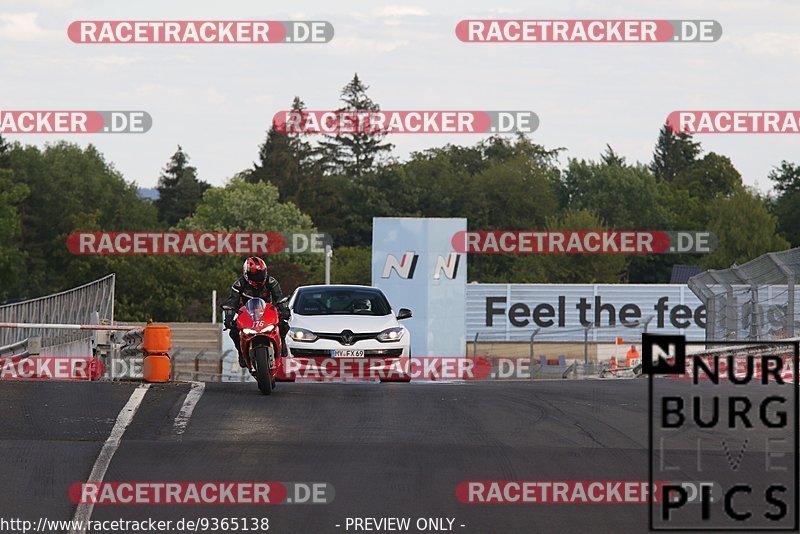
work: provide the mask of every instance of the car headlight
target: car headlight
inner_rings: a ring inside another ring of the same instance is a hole
[[[317,336],[312,332],[308,330],[300,328],[292,327],[288,333],[292,340],[300,342],[312,342],[316,340]]]
[[[376,337],[377,340],[381,342],[392,342],[400,340],[403,336],[405,329],[402,327],[394,327],[385,330],[379,333]]]

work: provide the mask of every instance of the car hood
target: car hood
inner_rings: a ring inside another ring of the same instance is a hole
[[[339,333],[346,329],[356,333],[380,332],[385,329],[398,326],[398,322],[394,315],[390,314],[385,316],[345,315],[306,315],[292,314],[289,324],[293,327],[297,327],[320,333]]]

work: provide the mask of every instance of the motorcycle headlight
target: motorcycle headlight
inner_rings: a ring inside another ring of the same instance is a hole
[[[317,336],[312,332],[308,330],[300,328],[292,327],[288,333],[292,340],[300,342],[312,342],[316,340]]]
[[[394,327],[385,330],[379,333],[376,337],[377,340],[381,342],[392,342],[400,340],[403,337],[405,329],[402,327]]]
[[[252,329],[247,328],[243,328],[245,329],[242,329],[242,333],[246,335],[256,335],[258,332]]]

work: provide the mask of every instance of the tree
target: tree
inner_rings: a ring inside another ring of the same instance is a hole
[[[140,198],[135,184],[129,183],[103,157],[92,144],[84,148],[65,142],[48,145],[42,150],[34,146],[12,145],[8,155],[15,183],[23,185],[30,191],[18,205],[21,222],[21,247],[26,256],[24,267],[25,273],[16,287],[10,288],[8,292],[13,298],[26,298],[44,295],[79,285],[108,273],[103,260],[90,256],[71,256],[65,245],[67,235],[75,231],[110,231],[151,230],[157,227],[156,209],[148,202]]]
[[[462,203],[460,214],[470,219],[470,223],[481,229],[527,229],[541,227],[549,216],[556,214],[558,207],[558,200],[551,184],[550,173],[553,169],[550,164],[537,156],[520,155],[510,159],[498,162],[492,161],[485,170],[475,175],[463,186],[464,194],[459,197]]]
[[[606,149],[601,156],[601,160],[604,165],[609,165],[625,166],[625,158],[617,154],[609,144],[606,144]]]
[[[161,321],[206,321],[210,318],[209,297],[214,289],[222,299],[227,296],[231,283],[240,275],[243,255],[199,256],[138,256],[105,258],[107,269],[117,273],[118,293],[118,312],[121,318],[132,320],[143,320],[151,316]],[[281,232],[314,230],[311,219],[291,204],[279,202],[277,189],[270,183],[249,184],[240,178],[234,178],[223,188],[211,188],[206,191],[194,214],[180,221],[174,228],[185,231],[260,231]],[[278,277],[285,292],[289,292],[298,285],[307,283],[309,274],[322,259],[316,257],[287,257],[283,255],[271,255],[267,260],[271,272]]]
[[[509,139],[496,136],[467,147],[451,145],[412,154],[410,161],[380,168],[383,182],[373,189],[373,195],[383,194],[382,202],[373,201],[375,215],[439,217],[467,217],[471,230],[537,229],[543,227],[548,217],[557,213],[558,205],[556,187],[560,173],[557,166],[558,150],[551,150],[532,142],[525,136]],[[516,257],[497,255],[476,255],[470,259],[469,280],[508,282]],[[366,245],[367,231],[368,227],[361,230]],[[362,182],[371,183],[369,174]]]
[[[239,178],[234,178],[223,188],[211,188],[205,194],[193,215],[181,221],[178,226],[179,230],[196,231],[201,230],[279,232],[312,232],[316,230],[310,217],[302,212],[292,203],[280,203],[278,189],[270,183],[248,183]],[[284,293],[288,294],[297,286],[308,282],[309,273],[317,271],[322,260],[321,255],[315,254],[289,256],[285,254],[278,254],[265,258],[271,271],[280,280]],[[241,272],[242,257],[235,256],[199,258],[201,272],[210,272],[205,289],[207,295],[213,289],[226,296],[232,281],[231,276]]]
[[[331,283],[336,284],[349,284],[372,285],[371,276],[372,260],[371,249],[368,247],[338,247],[334,251],[331,261]],[[324,264],[321,263],[318,270],[313,275],[312,280],[316,283],[324,283]]]
[[[104,256],[97,258],[107,272],[116,273],[115,304],[115,318],[125,321],[145,321],[151,318],[159,322],[174,321],[208,321],[210,317],[210,297],[212,289],[217,287],[224,273],[231,279],[230,272],[223,273],[218,258],[208,257],[165,255],[144,255],[140,256]]]
[[[800,166],[784,160],[779,167],[775,168],[769,173],[768,177],[774,184],[775,190],[782,194],[794,192],[800,192]]]
[[[739,188],[729,197],[715,197],[708,206],[710,217],[708,229],[718,238],[718,248],[702,259],[702,265],[706,268],[727,268],[736,263],[743,263],[768,252],[780,251],[788,248],[789,243],[776,233],[776,217],[769,213],[763,199],[755,193],[743,188]]]
[[[779,197],[774,203],[772,208],[774,213],[777,218],[777,228],[780,235],[787,239],[791,246],[796,247],[800,246],[800,192],[789,192]]]
[[[512,278],[515,283],[619,283],[625,274],[626,259],[623,255],[603,254],[552,254],[521,256],[513,265]],[[607,228],[596,212],[588,209],[575,209],[571,208],[556,216],[549,217],[546,226],[548,230],[563,231],[603,230]]]
[[[319,142],[319,153],[325,170],[329,173],[341,173],[351,178],[359,178],[374,167],[382,155],[390,153],[393,147],[392,143],[383,143],[386,132],[376,131],[372,132],[346,133],[338,133],[332,136],[326,136],[327,140]],[[365,92],[370,88],[355,74],[353,78],[341,91],[340,96],[343,106],[339,108],[337,112],[368,111],[380,111],[380,106],[369,98]]]
[[[273,232],[310,231],[315,228],[310,217],[299,210],[293,203],[280,203],[278,190],[274,185],[262,182],[251,184],[241,179],[233,179],[223,188],[217,187],[208,189],[196,209],[194,214],[181,221],[177,228],[182,230],[197,231],[264,231]]]
[[[278,189],[281,201],[297,201],[312,190],[321,177],[321,170],[312,157],[312,149],[309,143],[303,139],[302,134],[286,132],[284,128],[274,122],[267,134],[265,141],[259,146],[259,160],[246,175],[246,181],[251,183],[262,182],[272,182]],[[304,113],[306,109],[305,104],[299,97],[295,97],[291,107],[293,113]]]
[[[596,212],[600,218],[613,229],[658,230],[663,229],[669,217],[663,197],[663,191],[647,168],[640,164],[633,165],[621,164],[618,158],[605,154],[602,164],[592,161],[571,159],[562,177],[563,191],[562,208],[581,208]]]
[[[0,134],[0,169],[5,169],[10,168],[10,158],[9,154],[11,147],[7,141]]]
[[[394,166],[386,166],[368,172],[357,181],[351,181],[343,177],[326,177],[326,181],[335,180],[343,194],[341,198],[347,198],[347,203],[338,206],[338,213],[331,228],[325,230],[331,232],[334,242],[339,246],[352,246],[356,247],[369,246],[372,241],[372,217],[383,217],[402,216],[406,214],[407,205],[401,201],[399,193],[403,188],[404,173]]]
[[[337,243],[346,244],[337,240],[344,239],[348,234],[350,229],[343,225],[343,220],[350,215],[353,207],[353,199],[347,195],[352,184],[345,176],[334,175],[321,177],[317,183],[306,189],[302,196],[297,197],[295,203],[299,209],[311,217],[318,229],[332,235]]]
[[[708,230],[708,202],[716,195],[729,196],[741,183],[741,177],[728,158],[712,153],[690,164],[671,181],[657,180],[649,169],[640,164],[630,165],[623,163],[610,147],[600,163],[571,159],[561,181],[562,208],[582,208],[596,211],[610,228],[640,230]],[[668,283],[673,264],[678,263],[697,263],[697,256],[686,254],[663,254],[628,256],[628,281],[635,283]]]
[[[706,202],[690,194],[687,190],[675,188],[667,182],[659,181],[656,185],[658,204],[660,208],[660,218],[654,219],[653,224],[648,228],[642,227],[639,229],[668,230],[707,230],[707,223],[708,215]],[[694,264],[698,262],[698,256],[689,254],[655,254],[653,255],[637,255],[629,257],[627,282],[632,283],[666,283],[670,281],[673,264]]]
[[[26,254],[21,250],[20,243],[21,230],[19,206],[29,193],[28,187],[24,184],[14,182],[12,170],[0,169],[0,303],[14,294],[13,289],[20,283],[20,276],[25,270]]]
[[[710,151],[704,158],[695,161],[675,176],[672,182],[673,187],[687,190],[694,196],[705,200],[709,200],[717,195],[727,196],[733,193],[737,187],[742,187],[742,177],[729,158]]]
[[[571,159],[562,177],[562,209],[584,209],[596,213],[610,228],[634,230],[682,230],[691,228],[692,222],[685,212],[693,206],[688,194],[677,195],[669,184],[657,181],[648,168],[640,164],[627,164],[609,148],[599,162]],[[625,256],[628,281],[635,283],[664,283],[668,281],[673,263],[681,259],[674,256],[654,255]],[[673,199],[676,195],[681,197],[679,202]],[[675,210],[683,214],[677,217]]]
[[[214,187],[208,190],[193,215],[181,221],[176,227],[181,230],[194,231],[248,231],[271,232],[314,232],[316,229],[311,218],[291,202],[280,203],[278,190],[274,185],[262,182],[250,184],[239,178],[234,178],[223,188]],[[297,263],[304,265],[314,264],[317,260],[309,256],[296,256],[292,258]]]
[[[777,217],[779,233],[789,241],[792,246],[800,246],[800,166],[782,160],[780,167],[773,169],[769,174],[769,179],[774,183],[774,187],[778,194],[772,205],[773,212]]]
[[[531,228],[543,225],[546,218],[558,210],[558,200],[554,186],[560,174],[557,165],[558,150],[549,150],[532,142],[523,135],[514,140],[494,136],[469,148],[451,145],[414,154],[409,162],[402,164],[403,172],[398,174],[398,179],[387,181],[383,189],[388,192],[388,203],[402,207],[406,214],[433,217],[467,217],[474,229],[498,229]]]
[[[180,220],[192,214],[204,193],[210,187],[207,183],[197,179],[195,167],[188,165],[189,159],[179,144],[177,150],[170,159],[159,178],[157,189],[159,193],[159,197],[155,204],[158,210],[160,220],[169,226],[173,226]]]
[[[694,141],[691,135],[681,132],[675,133],[666,123],[661,129],[650,168],[656,178],[670,182],[681,172],[686,169],[694,162],[701,151],[700,144]]]

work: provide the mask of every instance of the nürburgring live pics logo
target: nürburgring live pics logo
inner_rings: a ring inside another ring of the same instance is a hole
[[[643,334],[643,370],[648,376],[649,483],[659,494],[649,496],[649,525],[651,531],[674,530],[711,531],[798,531],[798,357],[800,341],[713,342],[720,347],[710,350],[705,348],[705,342],[686,342],[685,337]]]

